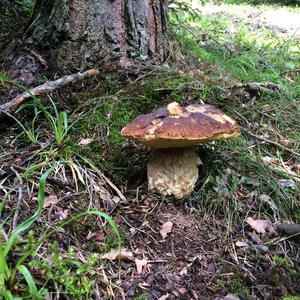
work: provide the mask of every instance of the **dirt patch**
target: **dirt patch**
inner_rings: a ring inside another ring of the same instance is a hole
[[[219,299],[231,293],[238,295],[239,299],[269,299],[266,295],[272,295],[279,298],[286,293],[297,293],[300,282],[296,275],[294,279],[287,269],[270,264],[273,255],[282,255],[278,246],[272,247],[260,253],[259,247],[255,248],[242,249],[238,241],[244,240],[251,244],[250,238],[243,234],[244,228],[237,228],[234,234],[229,234],[226,221],[210,218],[201,218],[195,214],[194,208],[184,201],[177,203],[171,200],[156,203],[155,198],[146,199],[138,204],[133,203],[124,210],[119,210],[116,217],[123,232],[130,232],[128,247],[132,252],[135,259],[147,261],[139,274],[135,263],[122,263],[120,271],[123,275],[119,285],[126,299],[132,299],[142,293],[147,295],[147,299]],[[159,232],[167,221],[172,223],[171,231],[164,240]],[[246,232],[253,234],[247,227]],[[268,237],[264,237],[265,241],[270,241]],[[284,282],[278,278],[285,278]]]

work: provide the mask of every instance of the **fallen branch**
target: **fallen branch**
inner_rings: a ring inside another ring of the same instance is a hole
[[[261,83],[257,82],[251,82],[253,83],[249,83],[243,84],[244,83],[234,84],[228,87],[230,89],[245,89],[249,91],[256,91],[273,90],[278,90],[276,91],[282,90],[282,87],[279,85],[272,82],[265,82]]]
[[[64,76],[59,79],[52,81],[48,81],[43,84],[36,87],[25,92],[6,103],[0,105],[0,111],[9,112],[16,110],[19,105],[23,103],[27,99],[35,96],[39,96],[48,92],[52,92],[57,89],[66,86],[70,84],[99,74],[99,70],[95,69],[91,69],[84,72],[77,72],[79,73]]]

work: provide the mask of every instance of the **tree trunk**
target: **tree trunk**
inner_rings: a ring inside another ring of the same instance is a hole
[[[153,62],[159,63],[163,61],[165,52],[165,42],[167,11],[167,0],[37,0],[30,24],[26,32],[25,44],[43,54],[54,68],[68,72],[85,69],[97,66],[101,69],[116,69],[129,67],[138,61]]]

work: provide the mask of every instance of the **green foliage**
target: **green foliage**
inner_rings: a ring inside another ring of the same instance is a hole
[[[51,263],[43,260],[32,260],[29,264],[31,268],[36,269],[43,273],[44,280],[48,283],[46,284],[53,287],[58,283],[62,287],[61,294],[65,294],[72,297],[72,299],[92,299],[93,291],[93,287],[95,283],[95,272],[96,264],[99,259],[98,254],[90,254],[83,263],[80,259],[79,260],[75,249],[71,248],[68,249],[67,253],[62,257],[60,249],[56,243],[48,245],[49,249],[51,252],[50,258]]]
[[[5,111],[2,112],[14,119],[21,128],[31,142],[36,143],[38,142],[39,133],[37,131],[36,124],[40,119],[40,114],[43,113],[48,123],[48,126],[52,129],[52,133],[54,137],[57,146],[61,146],[68,133],[70,129],[74,124],[69,125],[68,120],[68,114],[64,111],[58,111],[53,99],[49,95],[48,98],[52,107],[50,108],[46,107],[35,95],[31,94],[34,101],[35,109],[35,114],[31,122],[30,126],[23,125],[21,121],[11,114]],[[0,75],[0,81],[3,85],[3,83],[15,85],[25,92],[30,93],[28,89],[22,85],[14,81],[9,80],[5,74]],[[16,111],[18,112],[27,107],[29,105],[23,105]],[[53,115],[51,112],[52,109]]]
[[[239,80],[247,82],[254,81],[266,81],[281,82],[281,73],[289,68],[295,68],[300,66],[298,58],[300,51],[300,47],[299,42],[292,40],[284,40],[267,29],[253,32],[248,26],[242,25],[233,30],[228,20],[229,14],[208,17],[199,15],[196,17],[192,18],[187,14],[183,14],[181,22],[186,22],[186,26],[181,26],[177,24],[175,19],[171,17],[172,30],[179,40],[181,44],[190,54],[203,60],[208,60],[219,65]],[[192,29],[188,26],[192,26]]]
[[[23,264],[27,257],[33,254],[36,248],[31,248],[26,252],[22,255],[12,264],[8,260],[8,256],[13,250],[13,248],[17,242],[19,234],[29,229],[30,226],[37,220],[41,213],[44,204],[45,192],[45,185],[46,179],[52,170],[50,169],[41,176],[39,184],[38,201],[38,207],[35,213],[30,217],[22,223],[15,228],[10,234],[7,241],[2,242],[3,234],[3,230],[4,222],[1,223],[0,251],[0,290],[3,297],[8,300],[13,299],[12,295],[11,290],[18,280],[16,277],[17,270],[24,276],[28,286],[28,295],[33,299],[42,299],[41,297],[45,294],[45,290],[43,288],[38,290],[29,271]]]
[[[8,258],[16,255],[15,251],[18,251],[18,246],[19,234],[27,231],[39,217],[44,206],[45,194],[45,186],[47,177],[52,170],[51,168],[41,176],[39,183],[38,200],[38,207],[34,214],[19,225],[9,234],[7,240],[3,240],[5,220],[0,224],[1,233],[0,244],[0,294],[6,300],[15,299],[13,295],[16,286],[24,286],[17,273],[21,273],[27,284],[27,288],[23,288],[24,297],[29,297],[36,300],[43,299],[47,291],[44,287],[38,289],[34,279],[26,265],[29,257],[34,256],[37,248],[49,237],[56,233],[56,228],[52,229],[48,232],[41,235],[39,239],[34,241],[29,233],[28,240],[23,240],[27,244],[23,248],[22,254],[18,254],[17,259],[12,261]],[[106,214],[99,211],[87,211],[75,215],[61,223],[60,227],[64,226],[77,220],[87,215],[94,215],[106,219],[110,225],[117,239],[117,244],[120,251],[121,247],[121,237],[113,220]],[[90,288],[90,282],[86,277],[81,283],[81,288],[74,286],[74,279],[68,280],[63,279],[67,292],[73,292],[78,288],[78,293],[84,293]],[[83,270],[91,272],[90,268],[95,263],[95,256],[92,255],[85,268],[83,263],[77,263],[77,268],[76,272],[81,274]],[[65,272],[70,260],[66,260],[65,262],[61,262],[61,267],[56,271],[61,272]],[[60,262],[56,252],[54,261]],[[74,256],[73,250],[69,250],[69,256]],[[3,210],[5,200],[1,204],[0,209]]]
[[[300,296],[296,296],[291,295],[283,297],[283,300],[300,300]]]
[[[148,298],[147,294],[145,293],[141,293],[139,294],[135,296],[134,295],[134,300],[147,300]]]
[[[233,295],[237,295],[241,293],[242,293],[246,295],[250,295],[250,291],[248,286],[243,283],[243,281],[237,278],[234,278],[231,283],[230,286],[230,293],[235,294]]]
[[[71,126],[68,125],[68,117],[66,112],[62,111],[63,112],[58,112],[56,106],[51,97],[48,97],[51,103],[54,110],[54,116],[51,115],[51,114],[41,102],[39,99],[35,98],[35,103],[39,109],[43,112],[48,122],[48,123],[52,129],[57,146],[60,146],[63,142],[70,129]]]

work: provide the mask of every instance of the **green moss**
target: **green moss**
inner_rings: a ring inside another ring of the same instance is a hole
[[[231,283],[230,289],[230,293],[237,294],[243,293],[244,294],[248,295],[250,294],[250,290],[248,286],[240,279],[238,278],[234,278]]]
[[[147,300],[148,298],[147,294],[143,293],[141,293],[135,296],[134,297],[133,299],[136,300]]]

